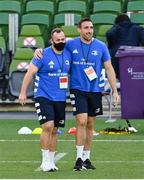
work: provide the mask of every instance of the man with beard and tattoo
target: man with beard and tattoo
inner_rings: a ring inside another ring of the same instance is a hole
[[[109,82],[113,91],[114,105],[117,106],[119,102],[119,97],[116,86],[116,79],[114,70],[111,63],[109,52],[105,44],[97,39],[93,37],[93,25],[92,21],[88,18],[84,18],[79,22],[78,26],[78,30],[80,34],[80,37],[75,38],[69,41],[67,41],[66,46],[67,50],[71,53],[72,60],[70,70],[70,93],[71,103],[73,107],[73,112],[75,116],[76,120],[76,161],[73,169],[76,171],[80,171],[84,169],[95,169],[96,167],[91,163],[90,158],[90,151],[92,143],[93,131],[94,127],[94,123],[96,116],[102,114],[102,93],[104,90],[104,80],[102,74],[103,65],[106,71]],[[41,49],[37,49],[34,54],[35,57],[38,58],[42,57],[43,53],[41,53]]]
[[[21,90],[19,97],[19,101],[22,106],[26,103],[26,92],[31,81],[35,74],[35,87],[34,91],[35,105],[36,111],[38,115],[38,120],[42,128],[42,132],[40,136],[41,149],[42,153],[42,162],[40,167],[42,171],[54,171],[58,170],[54,162],[54,157],[56,149],[57,143],[57,133],[58,127],[65,127],[65,115],[66,99],[66,95],[68,84],[68,72],[69,72],[71,56],[68,50],[64,49],[65,43],[65,35],[62,29],[58,28],[51,31],[51,41],[52,45],[50,47],[43,49],[43,56],[40,61],[33,58],[28,70],[24,78]]]

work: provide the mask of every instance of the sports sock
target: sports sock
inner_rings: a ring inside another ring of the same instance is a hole
[[[51,151],[49,151],[49,155],[50,163],[52,163],[53,165],[54,161],[55,152]]]
[[[50,162],[49,154],[49,150],[47,150],[41,149],[42,153],[42,162]]]
[[[83,150],[84,146],[82,145],[83,146],[76,145],[77,153],[76,159],[81,158],[82,160]]]
[[[84,150],[83,153],[83,161],[87,160],[85,159],[90,159],[90,150]]]

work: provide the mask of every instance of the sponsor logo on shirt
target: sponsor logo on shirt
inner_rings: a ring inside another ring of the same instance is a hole
[[[75,51],[74,49],[72,53],[74,54],[78,54],[79,53],[77,49],[75,49]]]
[[[51,67],[49,68],[53,68],[54,64],[55,65],[53,61],[51,61],[47,64]]]

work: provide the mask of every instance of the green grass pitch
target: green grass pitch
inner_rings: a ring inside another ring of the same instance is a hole
[[[139,131],[136,133],[129,134],[109,135],[102,135],[94,136],[91,155],[91,159],[93,163],[96,167],[96,170],[90,170],[79,172],[74,172],[73,168],[75,160],[75,139],[74,135],[69,135],[67,132],[69,128],[75,126],[75,120],[67,120],[65,129],[60,129],[64,132],[59,137],[57,156],[63,154],[61,155],[65,155],[56,162],[56,163],[60,170],[56,172],[42,172],[38,170],[41,160],[41,154],[39,140],[39,135],[18,135],[18,131],[21,127],[26,126],[32,129],[32,130],[37,127],[40,127],[36,120],[0,120],[0,179],[144,179],[144,120],[137,120],[131,121],[132,125]],[[95,129],[98,131],[108,127],[126,127],[127,125],[125,121],[120,119],[115,122],[111,123],[105,123],[105,119],[98,118],[95,123]]]

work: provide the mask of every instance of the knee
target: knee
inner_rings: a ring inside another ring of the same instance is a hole
[[[88,121],[87,125],[87,129],[90,131],[93,131],[93,123],[89,123]]]
[[[86,121],[85,119],[80,119],[82,120],[77,120],[77,126],[82,127],[86,127],[87,122]]]
[[[53,123],[46,123],[42,125],[42,130],[45,132],[52,132],[54,126]]]
[[[59,128],[53,128],[52,134],[55,135],[57,134],[57,129]]]

